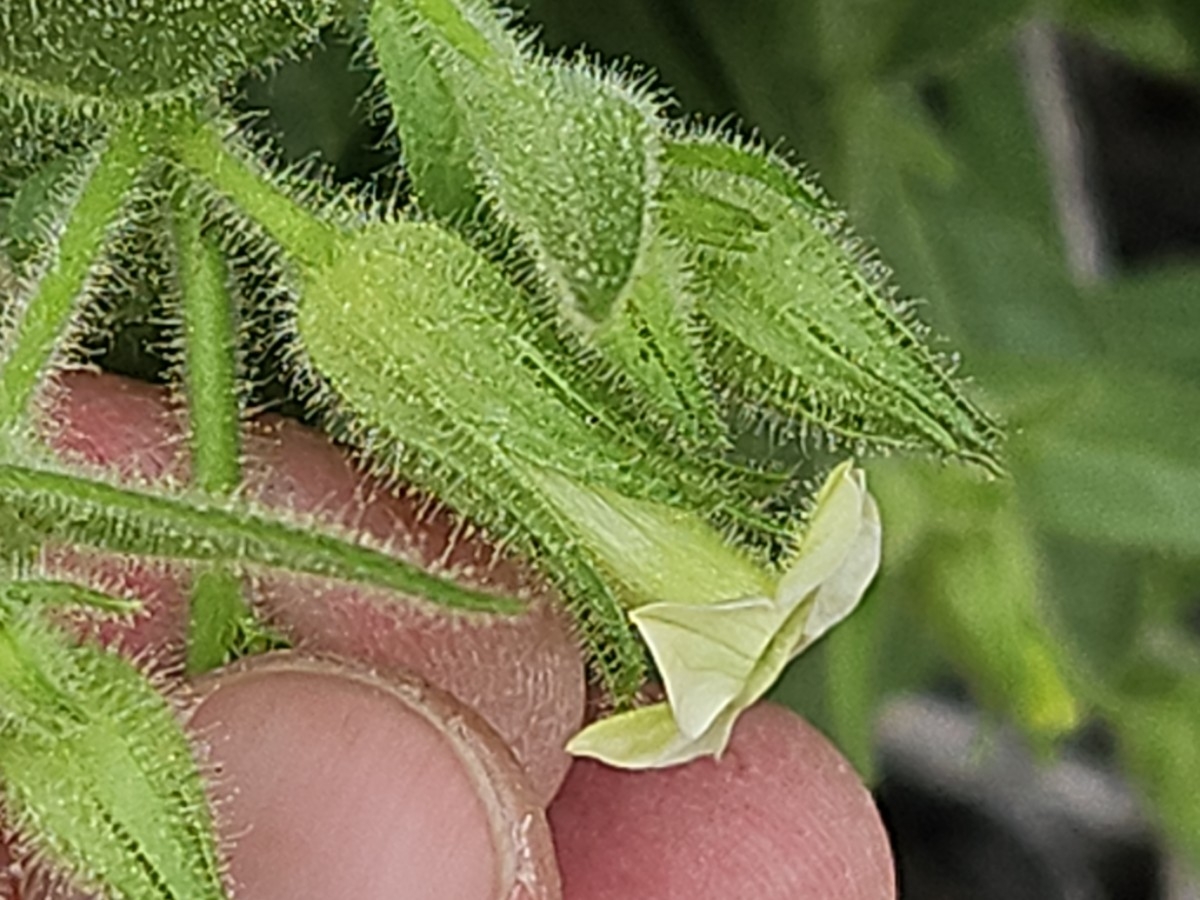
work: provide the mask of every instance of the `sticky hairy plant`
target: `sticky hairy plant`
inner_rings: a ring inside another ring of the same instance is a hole
[[[662,766],[721,751],[737,714],[767,689],[788,661],[854,608],[879,565],[879,520],[861,472],[843,461],[811,503],[803,501],[810,451],[922,450],[998,471],[998,428],[968,397],[893,288],[888,273],[810,177],[748,139],[673,122],[645,76],[631,77],[584,58],[551,58],[486,0],[379,0],[357,21],[391,103],[414,192],[398,214],[279,171],[248,149],[222,102],[230,79],[303,49],[321,27],[350,13],[318,0],[194,4],[163,0],[110,0],[79,28],[72,3],[0,4],[0,115],[10,122],[3,169],[27,184],[35,249],[0,277],[6,318],[0,365],[0,510],[8,569],[0,609],[0,762],[9,808],[29,842],[87,883],[128,898],[220,896],[223,889],[199,776],[167,706],[134,667],[95,647],[74,645],[44,619],[44,603],[112,605],[101,596],[41,576],[40,551],[53,542],[174,560],[194,566],[187,664],[196,673],[228,661],[259,627],[240,590],[239,573],[267,568],[363,582],[421,602],[494,613],[518,612],[520,600],[479,591],[331,529],[255,507],[241,496],[242,321],[285,297],[277,362],[302,401],[377,471],[415,485],[535,562],[567,599],[594,676],[615,715],[584,730],[571,747],[624,766]],[[151,260],[181,347],[178,385],[188,405],[191,485],[122,484],[54,459],[31,424],[36,398],[102,306]],[[756,427],[772,436],[772,452],[747,452],[742,433]],[[650,678],[662,681],[667,700],[647,707],[636,700]]]

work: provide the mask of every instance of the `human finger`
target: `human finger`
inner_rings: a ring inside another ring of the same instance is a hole
[[[549,812],[562,875],[565,900],[623,900],[629,896],[657,900],[723,900],[734,896],[762,900],[888,900],[895,897],[893,867],[886,834],[869,793],[841,754],[817,731],[792,712],[764,702],[746,711],[736,725],[728,748],[720,760],[703,759],[672,768],[634,772],[612,768],[591,760],[577,761]]]
[[[202,697],[188,724],[204,748],[222,834],[226,836],[233,896],[262,900],[320,897],[324,900],[443,900],[552,900],[560,895],[549,831],[540,804],[503,742],[479,718],[449,695],[412,680],[384,679],[360,670],[290,652],[256,657],[207,678],[199,685]]]
[[[460,614],[388,594],[321,579],[263,574],[249,583],[268,619],[304,648],[358,660],[386,673],[413,673],[450,692],[482,715],[511,746],[545,803],[554,795],[571,761],[562,746],[583,720],[584,674],[578,647],[555,595],[526,568],[456,522],[444,509],[413,492],[396,492],[361,470],[320,432],[274,416],[260,419],[245,435],[245,494],[268,506],[348,530],[456,578],[528,599],[529,612],[513,617]],[[104,373],[74,371],[61,373],[49,394],[42,422],[53,447],[68,460],[113,471],[126,480],[187,482],[189,466],[184,417],[164,389]],[[145,612],[122,623],[109,623],[93,628],[105,641],[135,655],[148,653],[166,667],[181,662],[186,606],[176,570],[59,547],[53,559],[97,585],[119,583],[146,602]]]

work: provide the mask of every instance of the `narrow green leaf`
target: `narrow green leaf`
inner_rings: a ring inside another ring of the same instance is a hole
[[[50,264],[28,297],[24,298],[14,330],[6,338],[0,363],[0,429],[9,429],[23,417],[36,388],[76,308],[77,301],[109,231],[122,206],[148,151],[138,122],[117,125],[84,182],[81,193],[70,210]]]
[[[0,462],[0,502],[28,528],[48,537],[113,551],[193,561],[221,561],[240,566],[266,566],[364,583],[453,607],[511,614],[521,610],[520,602],[464,588],[400,560],[325,532],[311,530],[251,511],[246,506],[229,501],[179,498],[121,487],[60,472]]]
[[[465,113],[434,64],[432,43],[403,12],[399,3],[376,2],[371,10],[371,32],[377,60],[389,97],[396,127],[402,138],[405,167],[412,180],[417,201],[422,209],[444,219],[466,216],[479,205],[480,197],[472,164],[474,148],[464,120]]]
[[[81,606],[109,613],[125,615],[137,612],[141,607],[140,601],[117,598],[103,592],[70,582],[50,579],[30,578],[10,582],[7,586],[7,594],[18,604],[37,607]]]
[[[179,162],[223,193],[235,199],[239,206],[278,243],[287,248],[292,259],[297,263],[315,266],[326,264],[335,251],[339,230],[316,216],[273,180],[264,168],[234,149],[214,123],[179,116],[172,124],[168,141]]]

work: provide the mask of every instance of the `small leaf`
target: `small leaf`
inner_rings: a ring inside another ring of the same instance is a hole
[[[376,5],[372,20],[373,43],[390,90],[402,139],[406,140],[419,189],[427,182],[437,212],[466,203],[461,160],[466,147],[475,185],[528,252],[540,281],[558,305],[565,323],[629,380],[667,427],[683,438],[722,436],[721,424],[702,367],[692,326],[684,258],[661,238],[653,202],[659,175],[661,128],[657,106],[643,89],[581,60],[570,63],[539,58],[505,28],[505,22],[488,4],[472,0],[390,0]],[[410,84],[414,76],[421,93],[413,99]]]
[[[8,812],[21,835],[53,862],[74,875],[81,885],[100,888],[108,895],[131,898],[167,897],[200,900],[226,900],[211,821],[202,785],[187,741],[167,704],[130,664],[111,653],[90,647],[74,647],[42,621],[37,610],[15,606],[6,598],[0,626],[0,766]]]
[[[397,3],[375,2],[371,11],[371,31],[377,59],[389,96],[396,127],[402,138],[405,168],[412,180],[417,201],[422,209],[446,220],[470,214],[481,202],[472,165],[474,148],[464,120],[465,114],[434,64],[432,41],[418,29]]]
[[[615,76],[607,76],[586,66],[538,60],[526,55],[489,5],[475,0],[393,0],[383,3],[373,20],[376,51],[385,62],[393,56],[388,36],[402,35],[398,58],[412,55],[414,41],[429,48],[428,65],[435,69],[468,130],[476,176],[502,217],[527,243],[542,274],[579,315],[592,322],[604,321],[634,272],[647,223],[647,206],[653,193],[657,139],[654,105]],[[402,97],[403,85],[395,84],[392,93]],[[426,115],[442,115],[429,108]],[[421,110],[409,109],[406,118]]]

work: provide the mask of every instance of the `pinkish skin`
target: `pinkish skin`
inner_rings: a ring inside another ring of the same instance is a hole
[[[284,509],[366,535],[390,549],[466,581],[529,600],[530,612],[517,617],[456,614],[425,604],[322,579],[292,579],[259,576],[250,587],[261,612],[301,648],[355,659],[383,673],[416,674],[480,712],[505,740],[525,767],[544,805],[553,797],[571,762],[562,745],[582,724],[586,682],[579,651],[555,596],[514,559],[497,554],[481,537],[458,534],[452,515],[413,492],[402,496],[362,472],[322,434],[276,415],[254,422],[245,435],[245,494],[271,508]],[[117,471],[127,481],[185,481],[189,466],[181,414],[170,406],[164,389],[107,375],[71,371],[60,375],[46,412],[52,444],[65,460]],[[151,612],[123,625],[110,623],[100,628],[101,638],[132,652],[153,646],[162,666],[181,663],[185,607],[180,582],[160,567],[160,581],[142,564],[121,566],[132,596],[144,597]],[[115,573],[104,567],[100,581],[111,585]]]
[[[774,897],[831,900],[888,900],[896,895],[887,840],[870,797],[840,755],[817,732],[787,711],[766,705],[751,710],[738,725],[730,750],[720,763],[705,760],[665,771],[623,772],[589,761],[577,761],[550,813],[566,900]],[[204,719],[207,699],[191,721],[199,725],[221,784],[257,798],[237,812],[237,799],[219,802],[224,834],[235,811],[242,830],[251,818],[259,832],[307,819],[310,830],[280,837],[267,852],[234,840],[232,876],[274,883],[272,858],[292,872],[291,839],[317,848],[331,833],[349,835],[343,852],[375,871],[355,849],[363,839],[350,823],[374,823],[376,801],[396,812],[385,782],[372,781],[371,772],[400,755],[416,758],[403,770],[442,773],[419,778],[430,786],[426,800],[396,773],[416,824],[395,824],[400,833],[441,835],[448,820],[454,832],[477,842],[480,827],[492,835],[493,857],[479,848],[470,856],[441,857],[428,844],[415,844],[416,861],[436,860],[437,867],[471,865],[440,896],[487,900],[513,870],[545,873],[507,896],[553,900],[557,893],[540,818],[506,819],[502,813],[536,797],[495,753],[465,752],[460,739],[494,748],[495,738],[473,714],[432,689],[416,687],[409,677],[378,678],[342,668],[307,674],[389,686],[407,699],[409,720],[422,718],[457,750],[450,764],[439,757],[429,730],[404,738],[398,754],[387,741],[341,772],[360,735],[372,744],[376,719],[392,728],[385,713],[361,716],[362,728],[331,727],[306,711],[315,683],[309,679],[302,691],[286,679],[246,679],[259,665],[273,670],[320,665],[295,655],[242,663],[229,677],[239,700]],[[55,404],[62,428],[55,442],[77,460],[116,461],[133,477],[183,476],[178,428],[159,391],[109,376],[70,374]],[[290,423],[276,425],[276,448],[300,439],[309,442],[294,470],[289,449],[265,460],[286,470],[282,479],[265,479],[283,503],[300,507],[313,495],[336,498],[326,507],[376,533],[356,505],[377,492],[324,439]],[[137,575],[159,591],[147,616],[123,639],[128,650],[154,643],[156,660],[164,658],[159,641],[179,626],[161,623],[162,607],[181,607],[179,583],[164,588],[151,571]],[[344,777],[340,791],[354,793],[355,771],[372,785],[329,821],[321,816],[329,797],[314,804],[305,787]],[[268,602],[310,604],[312,592],[295,583],[268,592]],[[286,748],[328,738],[334,732],[345,739],[324,745],[325,761],[300,759]],[[482,827],[473,816],[479,805],[461,792],[461,767],[475,786],[487,785],[477,799],[492,815]],[[394,886],[367,874],[372,889],[352,895],[360,900],[397,896]],[[265,707],[277,718],[275,744],[260,738]],[[328,706],[343,708],[346,686],[322,684],[317,692],[343,697]],[[532,848],[523,868],[505,856],[516,846]],[[493,648],[482,644],[470,659],[474,667],[492,658]],[[346,639],[336,618],[316,619],[314,627],[329,627]],[[260,893],[245,881],[237,900],[255,900]],[[444,544],[449,525],[440,525],[429,540]],[[15,892],[9,895],[29,900],[47,896],[37,891]],[[501,837],[514,829],[526,837],[516,844]],[[360,615],[368,606],[347,605],[345,617]],[[496,796],[518,797],[516,806],[497,805]],[[223,686],[225,676],[216,673],[203,684]],[[441,696],[427,708],[413,698]],[[515,584],[526,585],[525,576],[516,568]]]
[[[253,657],[194,682],[186,725],[193,735],[214,803],[230,895],[237,900],[395,900],[562,900],[553,842],[542,806],[505,743],[479,717],[449,695],[413,677],[380,676],[336,661],[289,651]],[[9,882],[0,895],[15,900],[95,900],[97,895],[75,888],[42,865],[10,865]]]
[[[567,900],[724,900],[738,897],[759,900],[891,900],[896,892],[889,844],[872,799],[847,762],[820,733],[787,709],[764,702],[748,710],[737,722],[729,747],[719,762],[707,759],[672,768],[638,773],[614,769],[590,760],[577,761],[549,811]]]
[[[405,898],[409,900],[500,898],[507,900],[557,900],[561,895],[553,847],[543,808],[505,744],[481,720],[452,697],[414,678],[382,677],[333,662],[288,652],[255,657],[202,680],[197,686],[202,698],[189,720],[189,728],[202,739],[219,803],[220,832],[236,836],[227,849],[232,897],[259,900]]]

